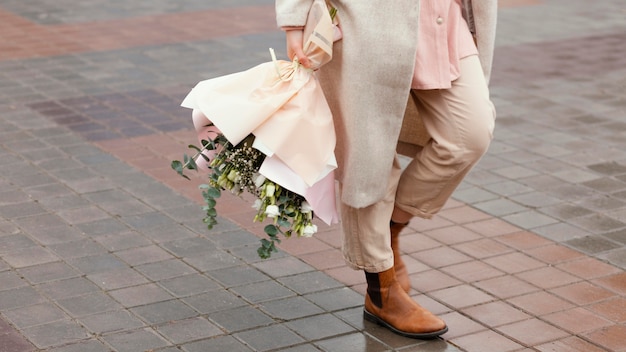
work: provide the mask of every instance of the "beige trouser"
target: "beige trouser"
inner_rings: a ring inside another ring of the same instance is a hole
[[[348,265],[355,269],[362,269],[369,272],[380,272],[393,267],[393,255],[390,242],[390,231],[389,224],[394,206],[421,218],[430,218],[440,210],[466,175],[486,151],[492,138],[495,119],[495,110],[490,100],[487,86],[477,55],[461,59],[461,76],[453,82],[451,89],[435,90],[412,90],[418,106],[418,110],[426,128],[432,139],[413,159],[406,168],[401,169],[398,159],[394,160],[385,197],[377,203],[364,208],[355,208],[342,204],[341,209],[343,232],[343,253]]]

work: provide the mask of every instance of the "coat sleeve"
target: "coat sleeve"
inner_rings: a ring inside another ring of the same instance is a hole
[[[488,84],[490,77],[493,60],[493,56],[495,44],[495,40],[497,17],[497,0],[471,0],[471,9],[473,13],[473,17],[477,46],[480,60],[485,77]]]
[[[308,13],[314,0],[276,0],[275,3],[276,17],[278,28],[287,27],[291,27],[304,26],[306,22]]]

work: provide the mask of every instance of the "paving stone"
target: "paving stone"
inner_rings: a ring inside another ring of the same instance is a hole
[[[49,349],[48,351],[53,352],[108,352],[111,350],[102,343],[102,342],[94,339],[85,342],[83,341],[77,343],[66,345],[56,348]]]
[[[67,320],[69,317],[53,303],[45,302],[40,304],[36,304],[16,309],[3,312],[3,315],[7,317],[9,321],[17,327],[22,329],[37,325],[45,324],[61,320]]]
[[[177,320],[181,320],[197,316],[197,312],[185,304],[178,300],[169,300],[171,301],[159,302],[137,307],[130,310],[137,315],[150,324],[160,324],[168,321]]]
[[[78,277],[65,280],[63,280],[40,284],[37,287],[38,290],[53,300],[59,300],[95,292],[100,289],[92,282],[82,277]]]
[[[109,254],[102,254],[104,255],[91,256],[87,257],[75,258],[67,260],[69,264],[75,267],[83,273],[89,275],[127,268],[127,265],[120,260],[114,256]]]
[[[68,320],[62,320],[21,330],[25,336],[36,346],[41,349],[61,345],[86,339],[89,335],[84,328],[72,321]]]
[[[269,325],[273,323],[273,319],[252,306],[245,306],[226,310],[220,310],[209,315],[209,319],[230,333]]]
[[[277,280],[290,289],[302,295],[318,291],[321,291],[334,288],[338,288],[344,286],[339,281],[335,280],[321,272],[315,271],[291,276],[283,277]]]
[[[235,336],[245,342],[256,351],[267,351],[282,348],[304,342],[305,340],[284,326],[279,324],[246,331],[235,334]]]
[[[208,314],[219,311],[245,306],[247,303],[237,295],[227,290],[218,290],[185,298],[182,300],[202,314]]]
[[[130,312],[125,310],[115,310],[86,316],[79,318],[80,323],[93,333],[101,335],[102,334],[122,331],[133,330],[144,326],[144,323]]]
[[[151,350],[170,345],[170,344],[152,330],[147,328],[128,332],[123,332],[107,335],[101,338],[107,343],[114,347],[116,351],[123,352],[131,352]]]
[[[150,279],[155,281],[159,281],[185,275],[194,274],[198,272],[197,270],[181,261],[179,260],[173,259],[137,266],[135,269]]]
[[[260,271],[248,266],[238,266],[236,267],[231,267],[207,272],[208,275],[226,287],[231,287],[238,286],[270,280],[271,278]]]
[[[219,328],[204,318],[198,317],[190,319],[171,322],[158,327],[158,332],[174,344],[184,344],[195,340],[213,337],[214,336],[222,335],[223,333]]]
[[[363,304],[363,296],[351,289],[346,287],[342,287],[340,288],[317,292],[306,295],[304,297],[317,305],[330,312],[359,306]]]
[[[192,274],[177,277],[165,280],[159,282],[159,285],[163,287],[177,297],[186,297],[196,295],[221,288],[216,282],[200,274]]]
[[[125,307],[132,307],[144,305],[157,302],[166,301],[172,298],[170,294],[156,284],[152,283],[143,285],[130,287],[108,292],[111,296]]]
[[[354,331],[354,329],[339,319],[329,314],[324,314],[316,316],[308,317],[287,322],[286,326],[293,330],[308,340],[316,340],[345,334]]]
[[[183,348],[185,351],[192,352],[219,351],[246,352],[253,351],[241,342],[230,335],[227,335],[214,338],[202,340],[184,345]]]
[[[39,284],[44,282],[62,280],[80,276],[80,274],[72,268],[66,264],[61,262],[57,262],[53,263],[49,263],[20,269],[17,271],[28,281],[33,284]]]
[[[298,296],[299,297],[292,297],[264,302],[259,305],[261,309],[272,317],[283,320],[291,320],[324,313],[325,311],[317,305],[306,299]]]

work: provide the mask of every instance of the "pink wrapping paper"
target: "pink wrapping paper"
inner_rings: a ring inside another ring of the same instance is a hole
[[[332,59],[332,44],[336,31],[324,1],[316,0],[311,9],[304,32],[306,40],[302,49],[312,62],[313,70],[303,68],[297,61],[273,60],[244,71],[199,82],[186,97],[181,105],[193,110],[193,120],[200,139],[205,139],[220,130],[231,143],[236,144],[251,133],[255,135],[255,147],[268,156],[260,171],[266,177],[286,188],[305,197],[319,218],[328,224],[335,223],[338,219],[335,202],[335,190],[333,170],[337,167],[334,151],[336,141],[332,115],[314,71]],[[201,159],[200,168],[207,168]],[[216,126],[206,127],[211,122]]]

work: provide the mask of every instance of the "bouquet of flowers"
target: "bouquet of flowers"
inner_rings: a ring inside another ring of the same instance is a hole
[[[253,221],[273,220],[264,228],[267,238],[262,239],[258,253],[261,258],[269,258],[280,241],[278,235],[308,237],[317,232],[317,226],[313,224],[314,214],[327,224],[336,223],[338,218],[335,206],[334,170],[337,166],[334,154],[335,138],[332,115],[313,71],[332,59],[332,44],[339,30],[334,22],[335,9],[328,9],[324,0],[315,0],[312,6],[304,30],[306,40],[303,49],[313,64],[313,70],[303,68],[297,61],[278,61],[270,48],[273,60],[245,71],[199,82],[183,101],[182,106],[192,109],[192,118],[202,146],[189,145],[197,152],[192,156],[184,155],[183,161],[174,160],[170,166],[180,175],[187,178],[184,170],[205,170],[210,172],[208,184],[201,185],[206,214],[204,221],[210,230],[217,222],[215,206],[222,190],[227,190],[237,194],[248,192],[256,197],[254,207],[258,210]]]
[[[171,167],[180,175],[188,179],[185,170],[197,170],[201,167],[195,160],[199,158],[206,162],[212,171],[210,175],[208,184],[200,185],[205,203],[203,209],[205,213],[204,222],[210,230],[217,222],[217,212],[215,207],[223,189],[239,195],[244,192],[249,192],[257,197],[253,206],[258,211],[253,220],[261,222],[269,218],[273,219],[273,223],[265,226],[264,231],[268,237],[261,240],[261,246],[256,250],[261,258],[269,258],[272,252],[277,251],[275,243],[280,243],[279,232],[288,238],[294,234],[298,236],[310,237],[317,232],[317,226],[312,222],[314,215],[311,206],[304,197],[285,188],[260,174],[259,170],[265,158],[264,154],[252,147],[254,139],[252,134],[236,145],[232,144],[220,133],[213,139],[201,140],[202,148],[191,144],[189,147],[196,150],[196,154],[192,156],[184,155],[184,162],[176,160],[172,161]],[[206,151],[214,151],[212,160],[207,156]]]

